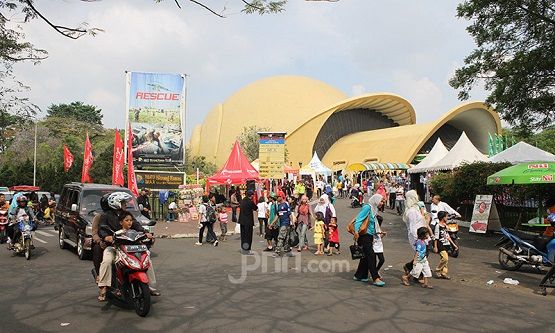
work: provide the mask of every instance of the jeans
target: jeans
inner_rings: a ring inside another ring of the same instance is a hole
[[[373,250],[373,236],[368,234],[364,234],[359,237],[357,241],[358,245],[362,247],[364,254],[364,258],[360,259],[358,267],[355,276],[359,280],[363,279],[367,279],[369,271],[371,276],[372,280],[376,280],[379,276],[376,267],[376,258],[375,254]]]
[[[209,241],[213,242],[217,239],[213,229],[213,223],[207,222],[201,222],[201,229],[200,227],[199,232],[198,243],[202,243],[205,228],[209,229],[208,230],[206,240],[207,238],[207,242]]]
[[[396,200],[396,205],[397,211],[399,215],[403,214],[405,210],[405,201],[403,200]]]
[[[281,256],[290,249],[289,244],[289,226],[280,226],[279,230],[277,246],[276,247],[276,253]]]
[[[307,224],[301,223],[298,227],[299,238],[299,242],[298,246],[300,250],[301,249],[305,246],[308,246],[307,232],[308,226]]]

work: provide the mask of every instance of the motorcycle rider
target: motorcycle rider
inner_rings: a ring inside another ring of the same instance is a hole
[[[0,193],[0,210],[6,210],[6,212],[9,208],[9,202],[5,200],[5,195],[2,193]]]
[[[443,211],[447,212],[449,214],[454,214],[458,219],[462,216],[448,204],[444,202],[441,201],[441,197],[438,195],[434,195],[432,199],[432,203],[430,209],[432,217],[432,224],[436,225],[435,224],[438,220],[438,215],[437,217],[438,212]]]
[[[94,267],[97,277],[97,284],[100,271],[100,265],[102,261],[103,253],[104,249],[108,246],[105,242],[103,242],[99,235],[99,231],[100,221],[103,215],[107,213],[110,209],[108,202],[109,192],[101,197],[100,202],[100,206],[103,212],[95,214],[92,224],[92,237],[93,241],[92,248],[92,259]]]
[[[29,217],[30,222],[35,220],[35,216],[32,209],[28,205],[28,200],[26,196],[22,195],[17,197],[16,201],[18,205],[9,213],[11,222],[9,223],[7,228],[8,240],[8,246],[10,250],[13,245],[17,240],[21,231],[16,226],[20,218],[25,215]]]
[[[101,240],[108,244],[113,244],[113,232],[120,229],[119,215],[125,211],[127,207],[127,203],[132,197],[128,193],[122,192],[113,192],[108,196],[107,201],[109,210],[100,217],[98,234]],[[108,246],[103,252],[102,262],[99,269],[99,281],[98,285],[100,289],[98,299],[100,301],[105,301],[107,288],[111,286],[112,280],[112,267],[115,257],[115,250],[112,246]],[[152,239],[152,234],[145,232],[144,228],[135,220],[133,220],[131,229],[145,233],[147,238]],[[153,285],[156,281],[152,263],[147,272],[149,279]],[[151,295],[159,297],[160,293],[151,287]]]

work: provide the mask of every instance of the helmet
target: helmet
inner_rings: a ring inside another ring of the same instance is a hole
[[[110,207],[108,204],[108,198],[110,195],[110,193],[106,193],[108,194],[103,195],[100,200],[100,206],[103,211],[107,211],[111,208]]]
[[[17,203],[18,203],[22,202],[27,203],[28,201],[27,197],[22,195],[22,196],[17,197],[17,200],[16,198]]]
[[[107,199],[107,203],[110,208],[117,210],[122,208],[121,206],[121,202],[124,201],[130,201],[132,197],[130,194],[123,192],[114,192],[110,194],[109,195]]]

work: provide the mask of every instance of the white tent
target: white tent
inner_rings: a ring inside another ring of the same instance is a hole
[[[408,173],[420,173],[427,172],[431,166],[432,166],[448,154],[448,150],[443,143],[439,137],[431,150],[427,155],[420,163],[409,169],[408,168]]]
[[[497,154],[489,158],[489,161],[494,162],[508,162],[512,164],[541,161],[544,162],[555,162],[555,155],[548,152],[542,150],[527,143],[521,141],[516,144]]]
[[[460,166],[464,163],[471,163],[481,161],[487,162],[488,158],[477,149],[468,138],[464,131],[461,136],[457,142],[449,152],[444,157],[429,168],[429,170],[451,170]]]
[[[311,175],[315,179],[315,175],[317,174],[321,174],[327,176],[331,176],[332,172],[332,170],[324,165],[319,158],[316,152],[314,152],[314,154],[310,162],[300,170],[300,174],[303,175]]]

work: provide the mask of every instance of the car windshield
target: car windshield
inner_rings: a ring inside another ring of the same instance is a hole
[[[116,192],[111,189],[104,189],[106,190],[98,189],[93,190],[87,190],[83,191],[81,206],[81,213],[89,213],[95,211],[101,211],[100,203],[100,198],[104,195],[108,193]],[[138,211],[138,205],[136,199],[133,197],[127,204],[127,210],[134,211]],[[126,191],[121,191],[130,194],[132,194]]]

